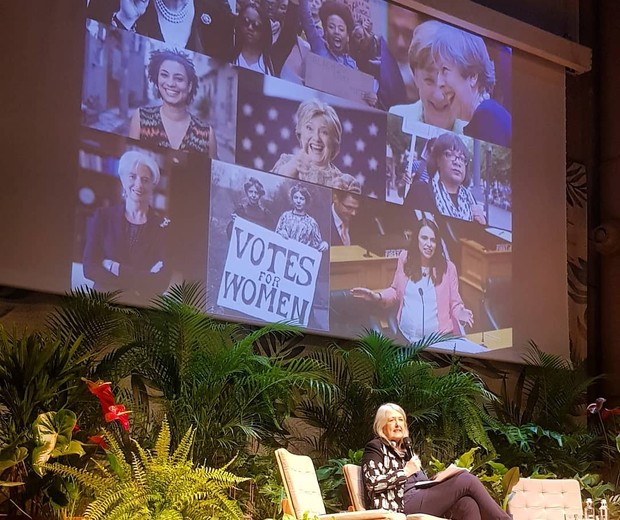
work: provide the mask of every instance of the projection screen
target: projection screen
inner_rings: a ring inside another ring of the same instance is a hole
[[[59,3],[48,24],[22,16],[34,38],[23,54],[50,44],[53,51],[23,66],[37,80],[18,96],[33,98],[30,126],[13,113],[15,153],[8,166],[19,173],[7,185],[14,197],[4,196],[2,222],[12,221],[11,233],[2,233],[1,283],[60,293],[83,286],[105,291],[122,290],[121,301],[141,306],[181,281],[201,282],[207,293],[207,312],[218,318],[257,324],[285,320],[321,335],[351,338],[371,328],[403,344],[440,330],[460,337],[435,348],[451,352],[516,361],[529,337],[553,353],[567,353],[566,248],[564,181],[565,132],[564,67],[459,27],[456,20],[418,3],[415,9],[377,0],[291,0],[227,3],[189,1],[173,12],[164,1],[92,0],[71,14]]]

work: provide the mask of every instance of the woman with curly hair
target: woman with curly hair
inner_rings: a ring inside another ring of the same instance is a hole
[[[135,111],[130,122],[129,137],[161,147],[179,150],[208,153],[211,158],[217,159],[217,142],[213,128],[190,113],[188,107],[196,95],[198,79],[193,62],[185,52],[173,50],[156,50],[151,53],[147,71],[149,80],[155,88],[156,96],[162,100],[162,104],[142,107]]]

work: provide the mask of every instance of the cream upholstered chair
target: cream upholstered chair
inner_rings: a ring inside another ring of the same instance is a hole
[[[352,504],[355,511],[365,511],[364,498],[364,486],[362,476],[361,467],[353,464],[348,464],[343,466],[343,472],[349,495]],[[421,514],[411,514],[406,517],[407,520],[444,520],[440,518],[431,515]]]
[[[509,502],[508,510],[512,515],[514,520],[554,520],[568,518],[573,518],[573,515],[582,513],[582,505],[579,481],[572,479],[539,479],[521,478],[514,487]]]
[[[314,466],[310,457],[293,454],[282,448],[275,451],[275,455],[289,501],[292,508],[292,514],[297,520],[301,520],[306,512],[309,520],[316,516],[320,519],[332,520],[405,520],[405,514],[382,510],[369,510],[327,514],[324,505]]]

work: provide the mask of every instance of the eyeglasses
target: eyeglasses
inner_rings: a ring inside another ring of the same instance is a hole
[[[244,16],[243,18],[242,16],[242,23],[243,23],[245,27],[256,30],[261,30],[263,25],[261,21],[259,20],[251,20],[248,18]]]
[[[457,152],[453,150],[445,150],[443,153],[444,157],[448,160],[457,162],[461,162],[462,164],[466,166],[469,164],[469,160],[466,156],[461,153]]]

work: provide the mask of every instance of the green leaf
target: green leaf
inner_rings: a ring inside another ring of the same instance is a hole
[[[0,451],[0,474],[7,469],[16,465],[27,457],[28,453],[27,448],[23,447],[8,446]]]
[[[42,476],[44,472],[40,466],[45,463],[51,458],[63,455],[76,454],[85,454],[80,443],[71,439],[73,430],[77,422],[76,414],[69,410],[61,410],[57,412],[49,412],[40,414],[34,422],[33,427],[35,446],[32,453],[33,466],[36,472]]]

